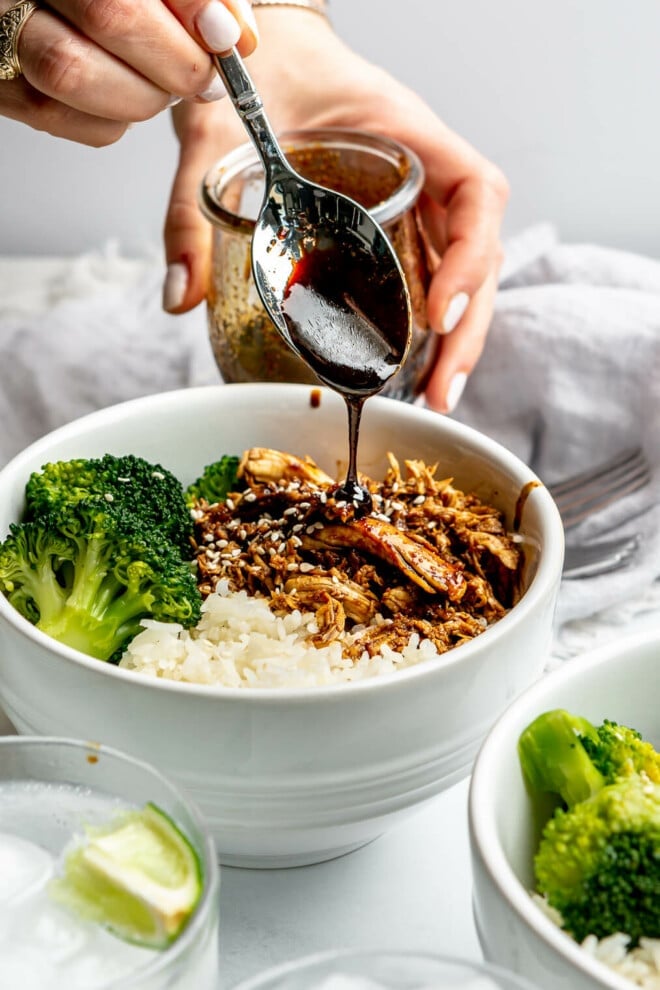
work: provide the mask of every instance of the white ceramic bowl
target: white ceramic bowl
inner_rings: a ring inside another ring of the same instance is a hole
[[[291,690],[213,688],[158,681],[93,660],[48,638],[28,623],[0,595],[0,700],[19,732],[97,739],[155,763],[187,790],[205,813],[224,864],[279,866],[316,862],[346,852],[376,837],[418,804],[467,775],[484,734],[504,707],[539,675],[548,649],[563,552],[563,529],[553,501],[528,468],[496,443],[439,415],[392,400],[372,399],[366,404],[359,454],[360,468],[375,475],[385,470],[384,452],[442,462],[442,472],[505,509],[511,523],[517,506],[528,547],[524,596],[511,612],[481,636],[436,660],[388,676],[349,685]],[[346,411],[342,400],[323,390],[319,407],[313,408],[310,386],[249,384],[194,389],[138,399],[88,416],[48,435],[20,454],[0,474],[0,533],[21,514],[28,473],[52,459],[130,452],[161,462],[187,484],[218,456],[262,444],[312,456],[331,472],[347,453]]]
[[[506,711],[490,732],[479,753],[471,781],[469,804],[470,835],[474,880],[474,916],[485,958],[522,974],[545,990],[626,990],[632,984],[594,959],[552,922],[529,898],[533,883],[533,857],[543,823],[535,812],[523,781],[516,750],[519,734],[540,712],[563,707],[600,724],[606,717],[635,728],[658,746],[660,739],[657,685],[660,629],[621,638],[584,656],[574,658],[523,693]]]

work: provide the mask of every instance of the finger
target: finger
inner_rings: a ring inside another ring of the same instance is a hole
[[[217,107],[189,104],[178,113],[186,122],[176,127],[181,140],[180,158],[169,202],[164,231],[167,270],[163,291],[163,307],[169,312],[178,313],[187,311],[197,305],[206,296],[209,274],[212,231],[210,224],[202,215],[197,205],[197,195],[200,181],[209,165],[218,154],[217,133]]]
[[[216,53],[225,52],[235,46],[241,55],[248,56],[253,52],[258,42],[259,34],[257,24],[249,0],[165,0],[172,12],[204,49]]]
[[[82,34],[165,92],[184,98],[191,98],[207,90],[215,75],[210,56],[162,0],[50,0],[49,6]],[[235,20],[228,14],[229,21]]]
[[[29,85],[25,79],[19,78],[12,81],[4,81],[0,89],[0,115],[23,123],[37,130],[93,147],[104,147],[115,142],[126,132],[126,123],[104,119],[83,113],[42,94]]]
[[[426,204],[425,211],[426,229],[432,242],[442,251],[442,259],[431,285],[428,297],[429,324],[439,333],[449,333],[455,330],[470,302],[495,265],[499,267],[501,256],[499,235],[504,207],[504,202],[493,186],[476,177],[465,180],[456,190],[445,208],[439,207],[437,203]]]
[[[480,358],[487,336],[492,316],[493,304],[497,288],[497,272],[493,269],[474,295],[457,329],[449,335],[442,338],[438,358],[426,384],[425,395],[427,403],[439,412],[452,412],[457,406],[468,378]]]
[[[439,277],[434,280],[429,302],[432,325],[437,332],[450,332],[457,324],[469,301],[483,283],[499,254],[499,240],[501,224],[508,197],[508,184],[499,169],[476,152],[470,145],[439,121],[426,105],[417,103],[417,113],[408,115],[396,136],[419,154],[425,169],[425,191],[430,202],[425,207],[428,235],[443,257]],[[409,94],[407,100],[415,100],[414,94]]]
[[[164,109],[170,100],[170,95],[85,37],[54,14],[40,8],[26,23],[20,39],[19,56],[24,78],[36,90],[85,114],[123,122],[145,120]]]

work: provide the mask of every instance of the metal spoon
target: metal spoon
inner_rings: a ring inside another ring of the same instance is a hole
[[[319,379],[343,395],[349,408],[350,452],[348,474],[342,495],[366,506],[368,494],[357,484],[356,449],[361,408],[365,398],[381,390],[405,360],[410,345],[412,328],[411,306],[403,271],[393,248],[382,229],[358,203],[345,196],[304,179],[290,165],[280,147],[264,111],[261,100],[240,56],[234,51],[214,58],[216,67],[265,168],[265,192],[252,240],[252,272],[259,296],[274,325],[290,347],[310,366]]]

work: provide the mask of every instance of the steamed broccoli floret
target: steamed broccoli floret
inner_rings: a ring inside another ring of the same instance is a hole
[[[91,498],[10,527],[10,534],[0,548],[0,588],[14,607],[40,629],[61,642],[96,658],[118,660],[127,643],[140,631],[140,621],[146,617],[193,626],[200,618],[201,596],[190,564],[170,541],[141,518],[115,504]]]
[[[39,471],[32,474],[26,486],[26,520],[36,519],[46,513],[59,512],[83,499],[94,499],[127,509],[150,525],[158,528],[189,557],[193,555],[190,540],[192,532],[192,522],[181,483],[171,472],[161,466],[134,455],[118,456],[107,454],[99,459],[81,458],[47,464]]]
[[[634,730],[608,720],[596,728],[591,722],[560,709],[542,714],[523,731],[518,744],[522,770],[532,790],[557,794],[564,802],[545,827],[534,863],[538,891],[546,896],[549,904],[561,913],[563,926],[580,942],[591,933],[601,938],[619,931],[629,935],[633,947],[641,936],[660,937],[660,754]]]
[[[584,748],[600,771],[609,782],[619,777],[642,772],[655,782],[660,784],[660,755],[648,741],[643,740],[639,732],[610,720],[605,720],[596,730],[596,738],[586,737],[581,739]]]
[[[538,891],[546,896],[549,904],[561,913],[564,928],[581,942],[590,932],[600,938],[619,932],[629,935],[633,947],[642,936],[660,938],[660,786],[641,776],[633,774],[603,788],[592,797],[566,810],[558,809],[545,828],[534,863]]]
[[[238,477],[239,457],[231,455],[224,455],[221,459],[205,467],[202,475],[186,489],[185,495],[188,506],[191,507],[202,498],[210,504],[224,502],[229,492],[236,489]]]

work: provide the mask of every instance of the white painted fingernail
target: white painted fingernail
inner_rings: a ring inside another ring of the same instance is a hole
[[[448,305],[443,320],[443,329],[445,333],[449,333],[453,331],[464,314],[469,302],[469,297],[466,292],[462,291],[454,295]]]
[[[464,390],[467,380],[467,374],[460,372],[454,375],[449,385],[446,396],[446,404],[448,412],[453,412],[459,402]]]
[[[172,311],[180,307],[184,300],[188,285],[188,267],[183,263],[178,262],[168,265],[163,288],[163,307],[167,312]]]
[[[257,22],[249,0],[234,0],[234,5],[238,10],[242,18],[256,37],[258,40],[259,36],[259,32]]]
[[[182,97],[174,95],[172,95],[169,100],[166,108],[169,109],[177,105],[182,101]]]
[[[207,102],[214,102],[224,98],[227,96],[227,92],[223,82],[220,77],[216,75],[216,76],[206,90],[199,94],[200,98]]]
[[[241,34],[241,29],[237,20],[224,5],[220,0],[210,0],[197,18],[197,27],[205,43],[210,51],[219,53],[227,51],[237,44]]]

